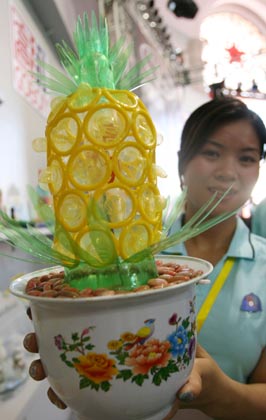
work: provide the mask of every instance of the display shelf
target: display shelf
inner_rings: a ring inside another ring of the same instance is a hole
[[[39,382],[34,381],[30,378],[28,378],[25,383],[18,388],[13,392],[3,394],[0,398],[0,411],[2,419],[15,420],[45,420],[49,419],[56,420],[75,420],[75,417],[69,409],[64,410],[60,410],[49,402],[47,395],[48,384],[46,380]]]

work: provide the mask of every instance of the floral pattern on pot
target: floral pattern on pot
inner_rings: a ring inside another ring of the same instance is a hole
[[[169,318],[168,323],[173,329],[167,336],[165,340],[161,341],[153,336],[155,328],[155,318],[144,321],[143,326],[135,333],[128,331],[121,333],[120,337],[107,342],[107,353],[98,353],[94,351],[95,345],[91,342],[95,326],[86,327],[80,334],[76,332],[71,335],[71,342],[69,342],[60,334],[54,337],[54,342],[59,351],[61,351],[60,358],[68,367],[76,370],[80,378],[79,389],[89,387],[97,391],[101,389],[106,392],[110,389],[112,380],[130,381],[141,387],[145,380],[149,380],[158,387],[162,381],[167,381],[171,375],[186,368],[194,355],[196,343],[195,299],[189,302],[190,308],[189,316],[183,319],[175,313]]]

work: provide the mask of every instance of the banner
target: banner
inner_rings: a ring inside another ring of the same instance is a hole
[[[45,89],[37,84],[30,72],[40,72],[44,73],[44,70],[37,65],[37,60],[47,61],[47,56],[44,49],[33,32],[22,18],[15,5],[11,3],[11,32],[12,54],[12,62],[13,84],[15,89],[31,106],[37,110],[46,118],[50,109],[49,105],[50,101],[50,97],[45,93]]]

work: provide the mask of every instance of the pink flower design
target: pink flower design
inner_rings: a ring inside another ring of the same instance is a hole
[[[61,334],[58,335],[54,337],[54,342],[56,346],[60,351],[61,349],[62,351],[63,347],[64,340]]]
[[[142,345],[135,345],[129,353],[129,357],[125,358],[125,365],[131,366],[134,374],[142,374],[144,375],[148,373],[152,367],[156,366],[159,367],[163,367],[167,366],[169,360],[171,355],[169,352],[170,344],[168,341],[161,342],[157,339],[151,339]]]
[[[81,338],[88,334],[89,332],[89,328],[86,328],[82,331]]]

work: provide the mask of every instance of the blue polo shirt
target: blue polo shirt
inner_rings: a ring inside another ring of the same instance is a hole
[[[247,382],[248,377],[255,367],[266,344],[266,239],[252,233],[241,219],[237,217],[237,227],[229,248],[225,256],[218,262],[213,271],[208,277],[211,281],[211,285],[197,285],[197,308],[199,309],[204,301],[213,283],[223,267],[224,262],[228,256],[235,258],[235,263],[212,308],[198,336],[198,341],[212,356],[227,375],[236,380],[243,383]],[[185,245],[182,243],[168,249],[166,253],[187,255]],[[171,229],[171,234],[179,230],[182,222],[178,219]]]

